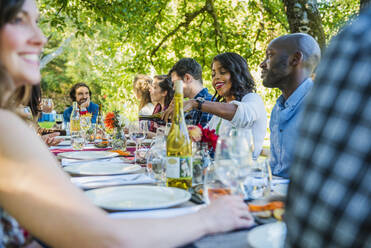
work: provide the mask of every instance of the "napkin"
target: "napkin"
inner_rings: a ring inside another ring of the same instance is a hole
[[[51,149],[50,150],[54,155],[58,155],[59,153],[68,152],[73,152],[78,151],[76,150],[75,150],[69,147],[67,147],[63,148]],[[87,147],[82,150],[79,150],[80,151],[102,151],[111,150],[111,148],[93,148]]]
[[[61,164],[62,166],[66,166],[79,163],[85,163],[83,164],[92,163],[101,163],[102,161],[107,162],[117,163],[121,163],[124,161],[120,158],[116,158],[118,157],[114,158],[108,158],[92,160],[87,160],[69,159],[63,159],[61,160]]]
[[[128,218],[126,219],[137,218],[169,218],[197,212],[198,211],[202,208],[207,206],[204,203],[203,205],[199,205],[187,207],[175,208],[166,209],[154,210],[143,211],[143,210],[139,211],[135,211],[117,212],[109,214],[111,218],[123,219]]]
[[[71,182],[75,184],[77,186],[83,189],[90,189],[102,187],[113,186],[123,185],[144,184],[148,184],[155,183],[155,179],[152,178],[144,174],[127,174],[125,175],[103,176],[93,176],[75,177],[71,178]]]

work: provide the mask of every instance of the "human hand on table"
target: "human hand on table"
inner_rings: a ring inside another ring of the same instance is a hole
[[[243,201],[241,197],[237,196],[224,196],[219,198],[214,201],[207,207],[200,210],[199,213],[208,227],[208,233],[214,233],[225,232],[240,228],[246,228],[250,227],[255,224],[254,219],[248,209],[248,206]]]
[[[59,143],[63,141],[63,139],[61,138],[55,138],[55,137],[60,135],[60,133],[59,132],[55,132],[53,133],[52,133],[44,135],[41,136],[42,140],[49,146],[55,146],[59,144]]]

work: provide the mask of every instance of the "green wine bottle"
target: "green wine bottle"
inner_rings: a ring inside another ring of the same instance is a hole
[[[189,136],[184,116],[183,105],[183,82],[180,80],[174,82],[175,92],[174,100],[175,99],[174,109],[171,128],[167,137],[167,152],[166,171],[167,183],[166,181],[168,187],[176,187],[188,190],[192,185],[192,145]]]

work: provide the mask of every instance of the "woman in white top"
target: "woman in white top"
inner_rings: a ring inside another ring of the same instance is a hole
[[[212,84],[216,91],[213,99],[216,102],[210,101],[204,101],[201,99],[188,100],[185,104],[185,110],[196,109],[213,114],[212,118],[206,127],[215,130],[217,134],[226,134],[232,127],[239,128],[251,128],[254,139],[254,158],[258,157],[262,149],[264,138],[266,133],[267,123],[267,117],[266,112],[262,98],[256,92],[255,83],[249,71],[246,60],[238,54],[228,52],[215,56],[212,63]]]
[[[92,204],[80,189],[74,186],[67,175],[60,168],[58,162],[38,136],[12,111],[18,104],[14,98],[10,97],[16,88],[38,84],[41,79],[39,58],[46,40],[37,24],[39,14],[34,0],[1,0],[0,11],[0,68],[0,217],[6,216],[10,219],[6,211],[31,233],[52,247],[177,247],[198,239],[203,235],[231,230],[235,228],[249,227],[253,222],[246,204],[236,196],[231,196],[220,198],[210,205],[193,214],[163,219],[116,219],[108,217],[105,212]],[[4,225],[3,218],[0,218],[0,247],[6,247],[11,246],[8,239],[12,233],[8,224]],[[11,228],[20,233],[15,223]]]
[[[152,79],[148,76],[139,74],[141,75],[138,75],[134,78],[133,87],[134,92],[139,101],[140,101],[139,106],[139,115],[151,115],[154,109],[154,105],[151,100],[150,92],[150,88],[152,83]]]

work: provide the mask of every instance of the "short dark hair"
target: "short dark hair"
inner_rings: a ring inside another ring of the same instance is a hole
[[[182,58],[173,66],[168,75],[171,76],[171,73],[176,72],[179,77],[184,78],[185,74],[190,74],[195,80],[199,80],[202,85],[202,68],[201,66],[195,59],[191,58]]]
[[[80,82],[81,83],[78,83],[72,86],[71,90],[70,91],[69,95],[72,100],[72,101],[76,101],[76,90],[81,87],[85,87],[87,88],[89,92],[89,96],[91,97],[91,91],[88,85],[84,83]]]
[[[221,64],[224,69],[228,71],[231,75],[231,80],[232,86],[230,90],[232,95],[234,96],[237,101],[241,101],[244,96],[249,93],[256,91],[256,87],[252,75],[251,75],[246,61],[243,57],[236,53],[228,52],[217,55],[214,58],[211,67],[212,69],[212,65],[216,60]],[[217,95],[217,91],[213,97],[217,101],[221,100],[222,97]]]

